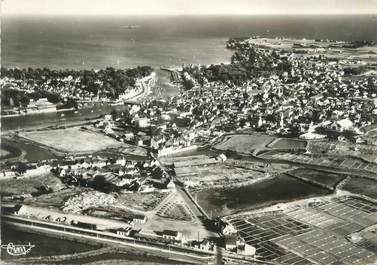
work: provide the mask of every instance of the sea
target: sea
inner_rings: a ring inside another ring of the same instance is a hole
[[[1,41],[2,65],[6,67],[16,67],[23,68],[32,67],[62,69],[98,69],[110,66],[118,68],[124,68],[148,65],[155,67],[166,66],[173,66],[178,67],[184,64],[207,64],[225,62],[229,62],[232,53],[225,48],[225,41],[231,37],[244,37],[256,35],[263,37],[283,37],[317,39],[350,40],[377,40],[377,15],[318,15],[282,16],[268,15],[238,16],[84,16],[25,16],[7,15],[2,17]]]

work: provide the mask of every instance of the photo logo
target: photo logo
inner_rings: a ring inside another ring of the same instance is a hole
[[[2,250],[3,249],[6,249],[7,253],[12,256],[20,256],[28,254],[35,245],[31,245],[30,241],[28,245],[16,245],[12,243],[9,243],[5,245],[1,245]]]

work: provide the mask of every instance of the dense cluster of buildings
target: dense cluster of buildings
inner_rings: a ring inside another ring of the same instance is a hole
[[[344,78],[343,66],[351,63],[346,60],[340,61],[333,61],[321,56],[299,56],[293,53],[282,52],[279,56],[282,61],[287,61],[291,67],[290,72],[271,73],[267,76],[261,76],[245,83],[242,87],[236,86],[230,87],[226,84],[219,82],[207,83],[203,86],[197,86],[185,93],[177,99],[177,104],[185,110],[191,112],[190,118],[195,127],[202,127],[217,131],[233,130],[239,128],[253,128],[276,134],[299,136],[308,132],[309,128],[313,126],[331,129],[340,131],[345,130],[360,134],[363,128],[374,123],[377,118],[377,81],[373,78],[352,79]],[[265,53],[271,53],[268,49]]]
[[[66,160],[54,166],[51,171],[60,178],[65,184],[85,187],[90,187],[103,192],[108,192],[112,191],[125,192],[137,191],[142,192],[151,192],[157,190],[166,190],[170,188],[172,184],[170,179],[166,172],[160,167],[158,161],[154,160],[149,161],[137,162],[122,158],[114,159],[109,159],[98,157],[86,157],[82,158],[77,158],[73,160]]]
[[[241,128],[257,130],[273,134],[311,139],[347,133],[356,138],[364,133],[364,129],[377,121],[377,80],[373,77],[353,78],[345,73],[344,69],[351,65],[360,66],[361,62],[346,59],[342,60],[328,58],[322,55],[308,56],[285,50],[261,48],[244,39],[237,39],[231,47],[237,50],[237,56],[233,58],[232,65],[242,64],[238,68],[248,72],[245,61],[249,62],[252,53],[252,70],[255,76],[239,85],[231,82],[215,81],[208,81],[208,71],[215,71],[209,66],[184,66],[182,74],[186,80],[192,80],[194,85],[191,89],[184,91],[178,96],[159,101],[147,100],[135,111],[131,113],[131,119],[134,124],[141,120],[153,129],[146,135],[131,133],[125,134],[122,138],[135,139],[141,145],[149,145],[163,155],[173,153],[178,149],[189,148],[198,144],[208,143],[212,139],[226,132],[234,131]]]

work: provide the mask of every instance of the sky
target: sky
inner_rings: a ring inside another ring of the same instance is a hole
[[[80,15],[78,14],[93,15],[99,14],[108,15],[114,15],[131,14],[135,15],[154,14],[167,14],[171,15],[192,14],[300,14],[377,14],[377,0],[2,0],[1,10],[3,14],[45,14],[52,15],[57,14],[61,15],[66,14]]]

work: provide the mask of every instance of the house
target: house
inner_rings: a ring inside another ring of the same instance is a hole
[[[171,179],[170,181],[167,185],[167,188],[170,190],[175,190],[176,187],[173,181]]]
[[[166,239],[170,240],[181,241],[183,236],[181,232],[176,231],[172,230],[164,230],[161,232],[161,236]]]
[[[354,124],[353,123],[350,119],[346,118],[347,119],[343,119],[336,122],[336,129],[339,131],[352,130],[354,128]]]
[[[319,134],[315,133],[306,133],[299,136],[300,139],[311,140],[317,140],[326,138],[326,135]]]
[[[207,251],[213,251],[214,247],[214,243],[207,239],[202,240],[204,241],[191,241],[190,243],[192,247],[202,250]]]
[[[150,120],[146,118],[138,118],[140,119],[136,120],[136,125],[140,128],[146,128],[150,126]]]
[[[226,225],[222,231],[223,234],[226,235],[230,235],[236,233],[237,231],[232,224],[226,224]]]
[[[126,237],[129,236],[130,232],[131,231],[133,231],[129,228],[119,228],[121,229],[117,229],[116,232],[117,235]]]
[[[7,178],[13,178],[17,176],[15,172],[13,171],[3,171],[0,173],[0,177]]]
[[[133,216],[133,225],[138,224],[145,224],[147,220],[147,217],[143,215],[137,215]]]
[[[112,116],[109,114],[104,116],[105,121],[112,121]]]
[[[199,247],[201,250],[210,251],[212,251],[214,248],[214,243],[206,239],[205,239],[200,243]]]
[[[127,141],[132,141],[136,138],[135,137],[134,133],[130,132],[129,133],[125,133],[124,135],[124,139]]]
[[[230,251],[234,251],[237,247],[237,234],[233,234],[229,235],[226,235],[225,238],[225,249]]]
[[[254,256],[256,252],[256,248],[246,243],[241,246],[237,247],[237,254],[239,254],[249,256]]]
[[[223,164],[227,159],[227,158],[225,154],[221,154],[218,156],[218,160],[222,162]]]
[[[256,251],[255,247],[252,246],[244,242],[246,241],[242,238],[239,238],[236,243],[237,247],[237,254],[245,255],[250,256],[254,256],[256,252]]]
[[[144,146],[143,140],[139,139],[137,142],[137,145],[140,146]]]
[[[35,105],[37,108],[38,109],[56,109],[56,104],[50,103],[47,98],[41,98],[36,101],[35,100]]]

